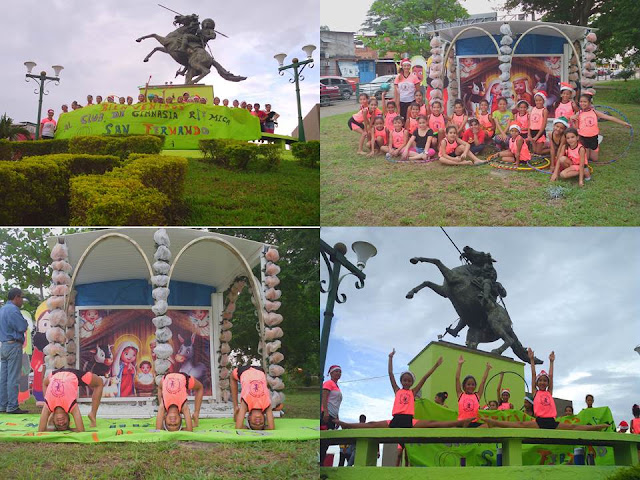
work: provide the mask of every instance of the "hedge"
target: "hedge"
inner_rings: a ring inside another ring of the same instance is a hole
[[[70,225],[165,225],[182,203],[188,163],[187,158],[156,155],[136,155],[123,166],[101,176],[91,175],[71,178]]]
[[[213,139],[209,140],[199,140],[199,146],[204,156],[205,161],[211,162],[220,166],[237,170],[248,170],[250,166],[258,170],[275,170],[279,165],[282,158],[282,150],[278,145],[268,144],[260,145],[237,140],[223,139]]]
[[[291,150],[294,157],[299,160],[302,165],[311,168],[318,168],[320,160],[320,141],[313,141],[293,143],[291,146]]]
[[[67,223],[67,207],[69,188],[69,171],[64,164],[45,157],[23,159],[17,162],[0,162],[0,176],[2,184],[0,191],[0,225],[63,225]]]
[[[161,153],[164,143],[164,137],[155,135],[130,135],[126,136],[80,136],[69,139],[61,139],[13,142],[6,140],[0,140],[0,160],[18,160],[23,157],[32,156],[37,156],[61,153],[92,154],[101,155],[115,155],[122,159],[126,158],[131,153],[156,154]]]
[[[49,159],[54,161],[67,170],[69,177],[78,175],[91,174],[102,174],[112,170],[121,164],[119,157],[111,155],[66,154],[55,154],[51,155],[29,157],[29,160]]]
[[[170,204],[169,199],[161,192],[153,188],[147,187],[137,178],[128,178],[107,174],[105,175],[89,175],[76,177],[71,179],[70,224],[78,226],[85,225],[105,226],[116,225],[162,225],[166,223],[166,211]]]

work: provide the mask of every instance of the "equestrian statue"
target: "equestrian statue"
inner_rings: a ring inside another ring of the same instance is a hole
[[[509,347],[525,364],[529,362],[527,351],[519,341],[514,331],[512,322],[506,309],[498,303],[498,298],[506,297],[507,293],[503,286],[497,280],[497,273],[493,265],[495,261],[489,253],[479,252],[465,245],[461,258],[468,264],[450,269],[445,266],[439,259],[420,257],[411,258],[410,263],[415,264],[422,262],[430,263],[438,267],[444,278],[442,286],[427,280],[409,291],[405,298],[412,299],[417,292],[424,288],[428,287],[441,296],[449,299],[461,319],[455,329],[447,328],[446,332],[455,337],[465,327],[469,327],[466,339],[466,347],[476,350],[479,343],[489,343],[501,339],[505,343],[491,352],[500,355]],[[539,364],[543,362],[536,358],[534,363]]]
[[[211,72],[211,66],[215,67],[221,77],[229,81],[238,82],[246,79],[246,77],[234,75],[219,64],[207,50],[209,41],[215,39],[219,32],[215,32],[215,23],[211,18],[204,19],[200,24],[198,14],[190,15],[176,15],[173,24],[179,27],[164,37],[156,34],[150,34],[139,38],[135,40],[140,43],[143,39],[154,38],[163,46],[154,48],[145,58],[143,62],[148,62],[150,57],[157,51],[163,52],[168,54],[183,67],[176,72],[176,76],[181,75],[185,76],[185,84],[195,84]]]

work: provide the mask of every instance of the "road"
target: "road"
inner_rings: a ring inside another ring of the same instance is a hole
[[[353,95],[350,100],[344,100],[336,101],[332,102],[330,106],[322,106],[320,109],[320,117],[322,118],[344,113],[349,112],[356,112],[358,108],[357,101]]]

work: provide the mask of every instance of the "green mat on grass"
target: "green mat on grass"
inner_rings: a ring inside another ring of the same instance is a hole
[[[275,419],[276,429],[263,431],[235,430],[233,419],[200,419],[198,427],[192,432],[185,431],[175,432],[159,431],[155,429],[155,418],[143,419],[97,419],[98,428],[89,428],[84,432],[37,432],[39,415],[6,415],[0,415],[0,441],[41,442],[82,443],[111,442],[156,442],[176,440],[207,442],[223,442],[274,441],[294,441],[319,439],[319,425],[317,419]],[[88,419],[84,416],[85,428],[88,424]]]

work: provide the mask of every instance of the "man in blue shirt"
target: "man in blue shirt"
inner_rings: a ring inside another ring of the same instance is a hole
[[[18,403],[19,379],[22,361],[22,349],[25,337],[24,333],[27,329],[27,323],[19,310],[23,303],[22,291],[18,288],[11,288],[8,293],[8,302],[0,310],[0,413],[24,414],[29,412],[20,409]]]

